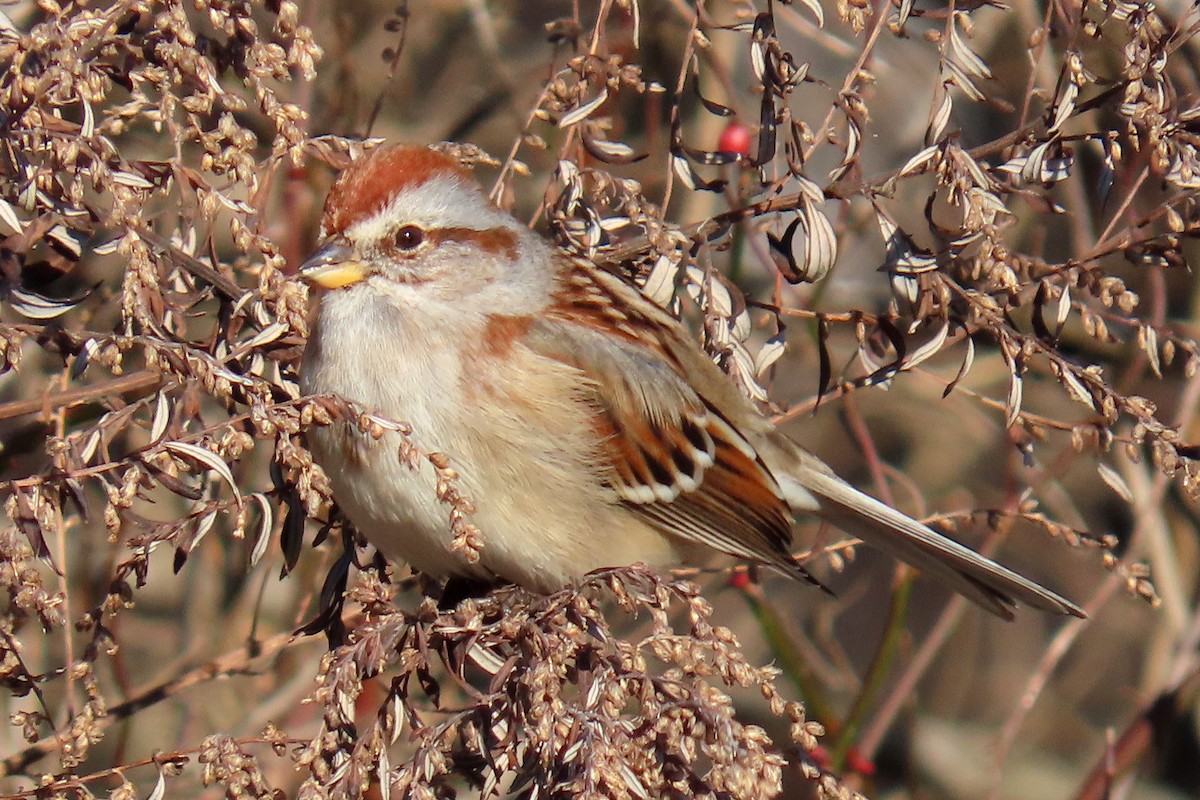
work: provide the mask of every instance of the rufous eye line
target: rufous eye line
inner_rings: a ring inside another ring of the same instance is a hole
[[[511,259],[517,258],[518,250],[518,239],[516,233],[506,228],[498,227],[480,230],[462,227],[444,227],[425,231],[425,237],[436,245],[451,243],[470,245],[486,253]]]

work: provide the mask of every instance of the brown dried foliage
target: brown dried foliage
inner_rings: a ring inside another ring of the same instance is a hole
[[[508,589],[441,613],[402,570],[355,559],[355,537],[332,507],[327,480],[303,446],[303,431],[341,417],[377,434],[410,429],[337,397],[300,397],[295,379],[309,299],[285,269],[310,247],[322,186],[373,140],[308,132],[385,127],[400,139],[474,138],[493,150],[452,147],[466,163],[499,168],[493,199],[543,219],[560,242],[624,272],[658,302],[695,319],[710,352],[747,393],[788,422],[824,403],[842,412],[882,495],[911,484],[948,496],[945,528],[1044,534],[1101,551],[1107,580],[1080,559],[1055,585],[1084,598],[1093,620],[1066,623],[1048,648],[1026,617],[1027,656],[1006,679],[1026,692],[1005,702],[1000,755],[974,790],[995,792],[1018,735],[1062,743],[1069,725],[1027,720],[1051,673],[1071,660],[1136,665],[1147,701],[1127,700],[1133,675],[1112,677],[1102,725],[1074,726],[1081,797],[1097,796],[1142,757],[1162,703],[1194,708],[1198,673],[1195,502],[1200,491],[1194,413],[1200,396],[1194,283],[1185,269],[1200,222],[1197,18],[1123,0],[1046,7],[1044,18],[990,4],[707,2],[600,0],[557,20],[529,3],[439,3],[356,17],[280,2],[131,0],[91,3],[23,2],[0,4],[0,295],[0,487],[8,523],[0,532],[0,683],[8,690],[4,790],[26,796],[166,796],[218,785],[228,796],[425,797],[773,797],[789,779],[830,797],[871,786],[867,763],[895,722],[918,680],[947,685],[932,653],[976,658],[950,636],[962,608],[953,602],[910,631],[907,578],[861,611],[783,586],[776,600],[739,580],[753,613],[736,638],[689,583],[617,569],[546,598]],[[399,455],[442,501],[464,560],[488,545],[457,485],[452,455],[406,446]],[[977,442],[976,475],[886,474],[869,430],[914,430],[900,457]],[[864,425],[862,407],[882,384],[925,401],[929,385],[949,398],[935,427],[896,403],[883,423]],[[753,143],[743,152],[718,151],[715,136],[725,124],[747,125]],[[830,737],[787,698],[768,659],[780,663]],[[1143,558],[1158,576],[1162,609],[1114,603],[1118,590],[1159,603]],[[853,543],[826,545],[813,568],[840,568]],[[340,534],[342,554],[302,547],[307,522],[321,540]],[[289,633],[313,616],[333,642]],[[363,55],[386,40],[384,71]],[[1102,646],[1083,640],[1089,625],[1105,626]],[[878,603],[889,604],[886,635],[878,639]],[[1073,695],[1068,679],[1042,705]],[[914,652],[894,665],[906,631]],[[839,449],[821,432],[813,448]],[[1127,525],[1103,513],[1119,504]]]

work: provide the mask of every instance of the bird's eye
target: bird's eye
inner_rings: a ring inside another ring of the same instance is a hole
[[[399,229],[395,235],[395,244],[398,249],[405,251],[411,251],[418,247],[424,240],[424,232],[418,227],[414,225],[408,225]]]

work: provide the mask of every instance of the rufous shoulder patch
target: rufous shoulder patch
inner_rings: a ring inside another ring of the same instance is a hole
[[[508,356],[516,342],[527,334],[533,323],[533,317],[526,315],[507,315],[495,314],[490,316],[485,327],[481,343],[488,354],[494,356]]]
[[[422,146],[393,145],[378,148],[352,163],[342,172],[328,195],[324,209],[323,225],[328,234],[342,234],[355,223],[368,218],[386,206],[398,192],[422,184],[437,175],[455,176],[471,181],[470,172],[449,156]]]

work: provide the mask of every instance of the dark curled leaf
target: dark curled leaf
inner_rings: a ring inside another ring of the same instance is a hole
[[[898,364],[905,359],[907,352],[907,347],[904,335],[894,324],[888,317],[883,317],[878,320],[878,325],[881,331],[885,334],[896,353],[896,363]]]
[[[907,347],[903,333],[888,318],[884,317],[878,320],[878,328],[888,340],[897,355],[893,361],[882,366],[869,375],[865,382],[867,386],[887,381],[901,369],[907,353]]]
[[[709,151],[690,148],[683,146],[682,148],[690,160],[706,166],[720,166],[737,162],[740,157],[737,153],[717,151]]]
[[[1099,145],[1101,150],[1103,166],[1098,172],[1096,189],[1101,205],[1102,210],[1106,209],[1111,194],[1111,190],[1115,182],[1116,165],[1120,158],[1120,149],[1114,137],[1107,136],[1090,139]]]
[[[1010,372],[1010,378],[1009,393],[1006,405],[1005,429],[1013,427],[1020,417],[1023,394],[1023,375],[1025,364],[1017,345],[1008,340],[1000,340],[1000,346],[1001,354],[1006,366]]]
[[[1178,444],[1174,446],[1177,455],[1183,458],[1194,460],[1200,460],[1200,445],[1194,445]]]
[[[906,234],[879,205],[875,204],[876,218],[886,247],[885,260],[879,270],[897,274],[910,276],[937,269],[938,265],[937,258],[927,251],[917,248]]]
[[[828,347],[828,341],[830,332],[828,322],[824,315],[817,314],[817,325],[819,360],[819,380],[817,396],[813,411],[815,415],[825,394],[829,391],[832,378],[832,362]]]
[[[182,542],[175,551],[173,566],[176,574],[180,571],[185,564],[191,551],[212,528],[218,516],[218,511],[210,509],[206,512],[198,512],[189,517],[187,521],[194,521],[195,525],[191,533],[186,535]],[[180,524],[171,531],[172,536],[176,531],[182,534],[184,525]]]
[[[318,613],[316,617],[296,630],[294,634],[306,636],[324,632],[328,638],[330,650],[344,643],[346,631],[341,616],[345,601],[345,592],[351,565],[353,561],[353,545],[347,540],[347,545],[343,552],[330,568],[323,583],[320,596]]]
[[[47,245],[58,255],[72,262],[78,262],[82,255],[82,247],[80,240],[83,236],[81,232],[69,231],[61,225],[55,225],[49,229],[42,241]],[[69,271],[70,267],[66,267],[63,271]]]
[[[604,163],[617,165],[630,164],[640,161],[648,157],[648,153],[638,153],[626,144],[609,140],[602,137],[599,127],[591,123],[585,122],[581,127],[582,132],[581,139],[585,148],[591,156]]]
[[[89,338],[79,347],[74,356],[69,375],[72,380],[78,379],[83,376],[91,359],[100,349],[99,343],[93,338]]]
[[[66,476],[62,483],[63,495],[70,502],[84,522],[88,522],[90,519],[89,506],[80,481],[77,478]]]
[[[426,665],[422,665],[416,669],[416,675],[423,690],[428,697],[432,705],[436,708],[440,708],[440,683],[435,679]]]
[[[331,533],[336,528],[341,531],[344,524],[344,520],[341,516],[339,511],[335,511],[334,516],[320,527],[316,535],[314,536],[312,546],[318,547],[328,540]]]
[[[974,342],[968,332],[966,340],[966,353],[958,371],[956,375],[946,387],[942,395],[943,398],[947,397],[956,387],[969,371],[973,363],[975,349]]]
[[[777,128],[780,118],[775,106],[774,96],[769,93],[764,93],[760,107],[760,127],[758,139],[758,149],[752,165],[757,167],[768,163],[773,159],[776,151]],[[803,152],[802,148],[799,152]]]
[[[284,560],[280,574],[280,579],[284,578],[295,568],[302,550],[306,517],[299,497],[293,491],[283,495],[287,508],[280,536],[280,545]]]
[[[40,292],[45,290],[65,275],[73,271],[78,263],[78,258],[74,258],[52,251],[43,259],[18,261],[19,265],[19,285],[30,291]]]
[[[89,297],[98,288],[100,284],[94,286],[73,298],[56,299],[23,288],[13,287],[9,290],[8,300],[14,311],[29,319],[42,320],[49,320],[54,319],[70,311]]]
[[[703,229],[703,239],[704,243],[711,244],[727,236],[733,226],[733,222],[729,220],[718,219],[714,219],[710,225]],[[697,253],[693,252],[693,258]]]
[[[678,120],[674,120],[672,124],[670,152],[675,173],[688,188],[698,191],[710,191],[718,193],[723,192],[727,184],[726,180],[718,180],[709,182],[702,179],[692,166],[692,152],[698,153],[702,151],[692,151],[685,147],[682,141],[681,129]],[[726,154],[727,160],[721,163],[727,163],[731,160],[736,160],[736,154]]]
[[[59,322],[50,322],[39,332],[36,338],[37,343],[44,351],[65,356],[76,352],[80,346],[75,334],[65,330]]]
[[[735,111],[731,108],[706,98],[701,94],[698,82],[692,81],[692,89],[694,94],[708,112],[720,117],[730,117],[734,115]]]
[[[756,17],[754,21],[751,35],[752,41],[764,41],[775,38],[775,28],[773,16],[770,12],[761,12]]]
[[[765,12],[759,14],[754,23],[751,38],[751,45],[750,50],[752,71],[756,79],[761,83],[765,83],[767,70],[766,65],[768,40],[771,36],[767,29],[773,29],[773,23],[769,13]]]
[[[826,216],[806,196],[795,220],[789,224],[782,237],[776,237],[768,232],[767,236],[773,260],[781,273],[789,283],[817,282],[827,275],[837,257],[837,240],[831,224]],[[797,255],[796,235],[798,230],[803,230],[804,235],[800,256]]]
[[[804,176],[804,132],[802,126],[793,121],[789,124],[788,129],[790,140],[785,147],[785,154],[790,173],[795,176]],[[760,138],[760,155],[761,153],[761,136]]]
[[[1043,314],[1048,294],[1047,281],[1040,281],[1033,302],[1033,308],[1031,316],[1031,320],[1035,335],[1041,340],[1053,343],[1054,336],[1046,325]]]
[[[155,481],[172,493],[193,501],[201,499],[204,494],[199,487],[190,486],[177,477],[167,473],[147,459],[140,459],[140,463],[153,475]]]
[[[36,557],[45,560],[57,575],[63,574],[53,560],[51,552],[45,540],[42,527],[28,498],[24,492],[16,493],[16,512],[13,516],[14,521],[21,532],[26,538]]]
[[[768,73],[775,88],[774,93],[782,97],[797,85],[802,82],[807,75],[807,62],[797,67],[793,55],[789,52],[782,52],[772,48],[769,52],[770,56],[767,60]]]
[[[786,228],[782,237],[775,237],[771,232],[766,233],[773,259],[782,276],[791,284],[795,285],[804,281],[804,276],[795,259],[793,244],[794,237],[801,224],[801,220],[798,215]]]
[[[676,173],[688,188],[697,191],[708,191],[716,193],[723,192],[728,182],[724,180],[706,181],[695,171],[687,157],[680,153],[675,153],[673,159],[673,166]]]

